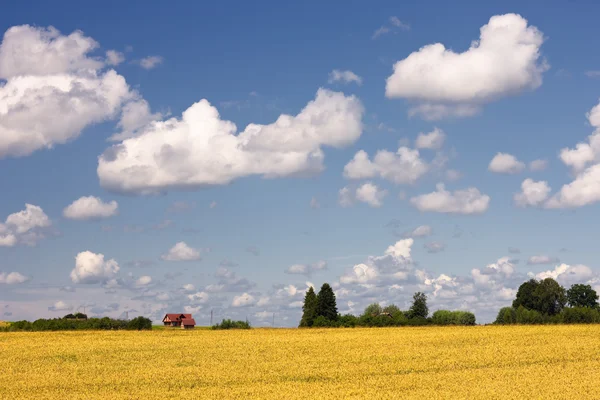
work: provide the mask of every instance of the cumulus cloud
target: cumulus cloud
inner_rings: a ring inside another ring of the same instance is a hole
[[[329,75],[329,81],[328,79],[329,84],[339,82],[347,84],[353,82],[360,86],[362,83],[362,78],[351,71],[347,70],[342,70],[334,69]]]
[[[480,214],[486,211],[489,205],[490,199],[488,195],[482,194],[477,188],[470,188],[451,192],[446,190],[444,184],[439,183],[436,187],[436,191],[430,193],[417,196],[410,199],[411,204],[421,211],[428,212],[450,213],[459,214]]]
[[[36,245],[38,241],[46,237],[48,230],[52,225],[50,220],[41,207],[29,204],[26,204],[24,210],[11,214],[7,217],[4,223],[0,223],[0,247],[12,247],[21,244],[32,246]]]
[[[575,177],[573,181],[563,186],[560,191],[551,197],[545,205],[549,208],[572,208],[585,206],[600,201],[600,102],[586,115],[591,126],[595,128],[594,133],[588,137],[587,143],[578,143],[574,149],[563,148],[560,153],[560,159],[573,170]]]
[[[65,301],[58,301],[48,308],[49,311],[69,311],[73,310],[73,306],[64,302]]]
[[[553,264],[557,263],[559,262],[558,258],[545,255],[534,255],[529,258],[527,262],[528,265]]]
[[[560,284],[569,285],[576,283],[588,283],[589,280],[593,278],[594,274],[592,270],[587,266],[581,264],[577,265],[569,265],[564,263],[557,266],[552,270],[544,271],[534,275],[536,279],[540,279],[551,278],[557,280]],[[530,276],[534,274],[530,274]]]
[[[146,276],[141,276],[135,281],[134,286],[139,288],[140,287],[145,287],[151,284],[152,282],[152,277],[150,276],[144,275]]]
[[[90,251],[85,251],[77,254],[75,261],[75,267],[71,272],[70,276],[72,281],[75,283],[88,284],[105,283],[113,280],[116,276],[120,269],[118,263],[113,259],[105,260],[104,255],[102,254],[97,254]]]
[[[200,251],[187,245],[185,242],[177,242],[166,254],[162,254],[161,259],[167,261],[193,261],[200,260],[201,256]]]
[[[204,290],[211,293],[230,292],[244,292],[249,291],[257,285],[246,278],[238,276],[236,273],[224,267],[219,267],[215,275],[218,279],[216,284],[210,284],[205,287]]]
[[[116,66],[122,63],[125,59],[125,57],[123,53],[113,50],[109,50],[107,51],[106,52],[106,62],[107,64],[112,66]]]
[[[406,232],[402,235],[405,237],[423,237],[431,235],[433,233],[433,229],[428,225],[421,225],[411,231]]]
[[[443,130],[438,128],[434,128],[432,132],[426,133],[419,133],[415,142],[415,146],[420,149],[426,149],[439,150],[443,146],[446,136]]]
[[[395,153],[385,150],[378,150],[372,162],[369,158],[368,154],[363,150],[358,151],[353,158],[344,168],[344,176],[349,179],[368,179],[378,177],[392,182],[398,184],[413,184],[429,170],[429,167],[425,161],[421,159],[418,150],[402,146]]]
[[[514,197],[515,204],[521,207],[533,206],[534,207],[542,205],[549,196],[551,189],[546,181],[534,181],[528,178],[523,181],[521,185],[521,192],[515,194]]]
[[[208,302],[210,297],[208,293],[204,292],[195,292],[197,293],[189,294],[187,297],[190,302],[194,305],[205,304]]]
[[[497,173],[510,174],[516,174],[523,171],[525,168],[525,164],[517,159],[516,157],[510,154],[504,153],[497,153],[491,161],[488,167],[489,171]]]
[[[148,70],[152,69],[156,67],[161,64],[164,60],[165,59],[161,56],[149,56],[142,58],[139,62],[140,66],[145,69]]]
[[[21,284],[26,282],[31,279],[30,278],[30,277],[20,274],[22,273],[16,272],[9,272],[11,273],[0,272],[0,284],[8,284],[6,285]]]
[[[343,207],[349,207],[353,205],[354,201],[354,194],[350,188],[346,186],[339,190],[338,195],[338,203]]]
[[[480,39],[473,42],[468,50],[459,54],[439,43],[427,45],[395,64],[393,74],[386,80],[386,97],[391,98],[403,98],[417,103],[411,112],[431,119],[442,118],[449,116],[467,116],[475,114],[481,106],[498,98],[537,88],[542,84],[542,75],[549,67],[541,57],[540,48],[544,40],[543,34],[535,27],[528,24],[527,20],[516,14],[507,14],[492,16],[488,23],[480,28]]]
[[[9,156],[14,157],[26,156],[40,149],[46,149],[75,140],[87,126],[116,118],[123,104],[141,97],[130,89],[124,78],[113,70],[105,70],[104,61],[90,55],[98,46],[97,42],[78,31],[65,36],[53,27],[41,28],[23,25],[10,28],[5,32],[0,48],[0,158]]]
[[[356,193],[356,198],[358,201],[366,203],[372,207],[380,207],[384,204],[382,202],[384,197],[387,195],[387,190],[381,189],[376,185],[370,182],[367,182],[357,188]]]
[[[232,301],[231,306],[235,308],[252,306],[256,304],[256,300],[255,297],[250,294],[246,293],[236,296],[234,296]]]
[[[327,269],[327,262],[322,260],[315,263],[309,264],[294,264],[287,268],[285,272],[289,274],[294,274],[307,275],[307,276],[314,272],[321,271]]]
[[[116,201],[104,202],[100,198],[92,196],[85,196],[76,200],[63,210],[63,216],[66,218],[76,220],[87,220],[107,218],[118,214],[118,204]]]
[[[142,194],[156,193],[170,189],[197,188],[204,186],[225,184],[245,176],[258,175],[268,178],[310,175],[320,172],[323,168],[323,146],[340,148],[353,143],[361,136],[363,107],[356,97],[319,88],[315,98],[297,116],[281,115],[274,124],[267,125],[249,124],[242,133],[236,134],[237,127],[232,122],[221,119],[217,110],[206,100],[199,101],[183,112],[181,119],[173,118],[166,121],[151,123],[135,136],[109,148],[100,156],[97,171],[102,187],[113,191]]]

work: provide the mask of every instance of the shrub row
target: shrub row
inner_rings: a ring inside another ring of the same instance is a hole
[[[76,330],[152,330],[152,323],[150,319],[140,316],[129,321],[112,319],[107,317],[101,318],[91,318],[83,320],[65,319],[40,319],[30,322],[25,320],[14,322],[6,327],[0,327],[0,331],[53,331]]]
[[[527,309],[520,305],[518,308],[509,307],[505,307],[500,310],[497,316],[495,323],[504,325],[515,324],[583,324],[600,323],[600,310],[594,308],[584,307],[568,307],[563,309],[560,313],[553,315],[542,314],[539,311]]]
[[[223,321],[222,322],[212,326],[213,331],[214,330],[218,330],[239,329],[250,329],[251,327],[248,321],[236,321],[229,319],[223,319]]]

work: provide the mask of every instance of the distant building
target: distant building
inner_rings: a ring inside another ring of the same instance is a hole
[[[176,327],[180,327],[184,329],[193,329],[196,324],[191,314],[174,314],[170,313],[166,314],[162,321],[165,326]]]

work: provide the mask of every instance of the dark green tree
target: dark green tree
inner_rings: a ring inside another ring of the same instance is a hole
[[[303,314],[300,323],[299,327],[311,327],[317,315],[317,296],[312,286],[308,290],[305,295],[303,309]]]
[[[571,307],[577,307],[598,308],[599,304],[598,301],[599,297],[597,293],[590,285],[578,284],[574,284],[566,293],[568,302]]]
[[[536,310],[538,309],[538,301],[535,296],[534,293],[539,285],[538,281],[534,279],[530,279],[519,286],[516,297],[512,305],[515,310],[521,306],[527,309]]]
[[[552,278],[547,278],[540,281],[534,292],[534,297],[536,298],[537,306],[537,311],[543,314],[550,315],[555,315],[561,312],[567,303],[567,299],[565,289]]]
[[[374,317],[377,316],[382,313],[382,308],[378,303],[374,303],[369,305],[365,308],[365,309],[363,313],[364,316],[370,316]]]
[[[408,314],[410,318],[417,318],[415,317],[427,318],[429,312],[427,304],[427,297],[424,293],[420,292],[416,292],[413,296],[413,303],[410,308]]]
[[[324,283],[321,288],[317,296],[317,316],[322,316],[332,321],[336,321],[338,317],[338,312],[336,302],[336,298],[334,293],[331,287],[328,283]]]

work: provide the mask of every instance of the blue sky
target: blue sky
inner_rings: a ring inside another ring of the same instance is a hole
[[[84,306],[97,315],[143,314],[157,319],[164,313],[186,309],[205,324],[212,308],[227,317],[247,317],[258,325],[269,324],[274,312],[279,325],[295,326],[300,316],[299,302],[308,284],[333,283],[341,311],[359,313],[370,301],[393,302],[405,308],[414,290],[426,291],[433,308],[471,309],[483,321],[491,319],[499,307],[509,303],[519,283],[531,276],[553,276],[566,286],[576,281],[600,285],[594,242],[600,197],[600,146],[593,140],[600,127],[600,55],[590,50],[599,31],[594,21],[600,7],[590,2],[461,2],[460,8],[433,0],[425,4],[337,2],[299,4],[223,2],[218,5],[109,2],[92,6],[63,1],[59,7],[39,2],[21,2],[0,15],[0,165],[0,299],[4,320],[57,316]]]

